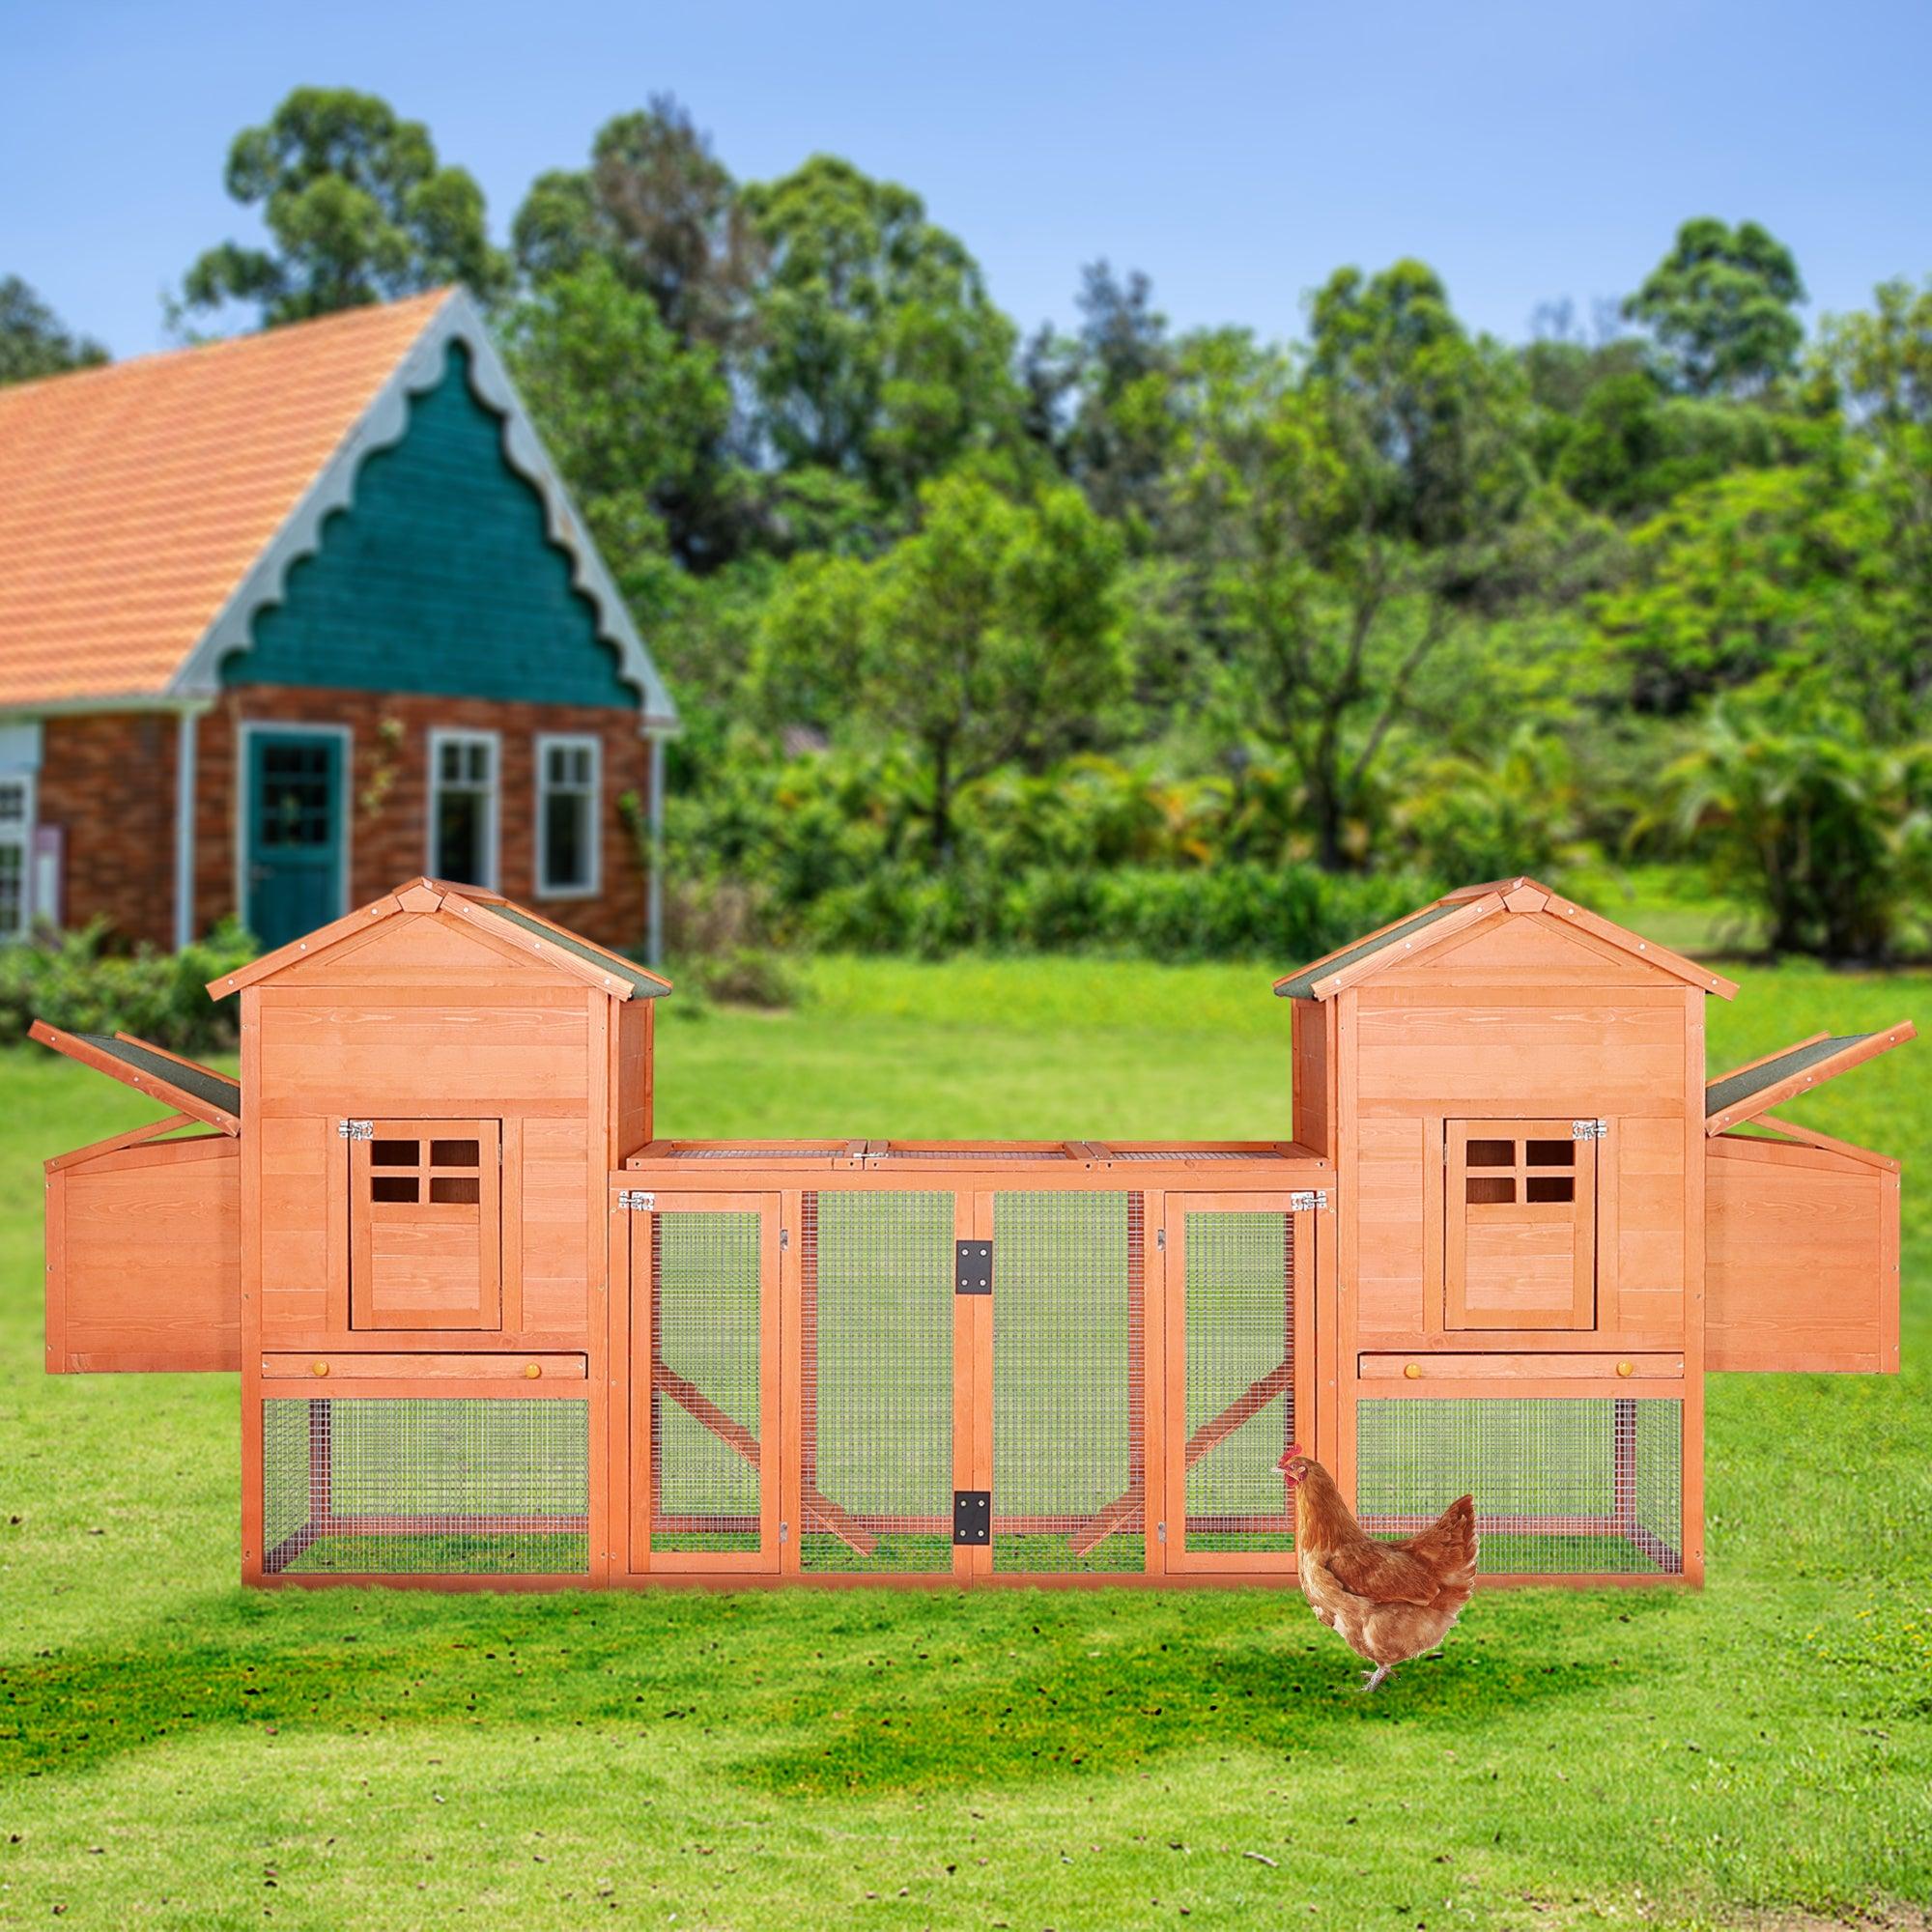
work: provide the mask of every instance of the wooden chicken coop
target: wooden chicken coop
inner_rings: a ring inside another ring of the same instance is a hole
[[[1704,1379],[1708,1370],[1896,1370],[1899,1304],[1897,1164],[1774,1117],[1770,1110],[1914,1033],[1813,1038],[1707,1082],[1702,1003],[1731,983],[1526,879],[1465,889],[1278,982],[1292,1011],[1293,1138],[1271,1143],[665,1141],[652,1138],[653,975],[492,894],[420,879],[211,986],[241,1003],[240,1080],[122,1036],[35,1035],[156,1099],[155,1123],[47,1162],[48,1369],[241,1371],[245,1580],[468,1587],[776,1582],[1247,1582],[1293,1577],[1293,1515],[1275,1462],[1297,1439],[1327,1463],[1371,1533],[1405,1534],[1471,1491],[1491,1580],[1696,1581],[1702,1575]]]

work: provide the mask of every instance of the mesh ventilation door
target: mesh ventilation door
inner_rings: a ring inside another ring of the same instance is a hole
[[[673,1207],[661,1194],[649,1221],[647,1264],[633,1307],[634,1361],[641,1339],[644,1358],[634,1371],[633,1429],[641,1414],[648,1432],[646,1507],[649,1568],[689,1571],[777,1568],[773,1520],[775,1436],[766,1387],[778,1373],[774,1338],[777,1290],[776,1197],[732,1196],[728,1205],[694,1206],[705,1197],[685,1196]],[[639,1556],[638,1495],[633,1496],[633,1567]]]
[[[1284,1479],[1275,1466],[1296,1431],[1296,1217],[1281,1207],[1205,1207],[1184,1196],[1169,1222],[1179,1229],[1179,1347],[1183,1367],[1184,1413],[1178,1418],[1179,1468],[1180,1534],[1170,1553],[1171,1568],[1284,1570],[1293,1548],[1293,1515]]]
[[[588,1402],[582,1399],[356,1397],[315,1399],[273,1398],[263,1401],[263,1572],[290,1576],[567,1576],[588,1571]]]
[[[800,1568],[807,1573],[945,1573],[952,1569],[954,1240],[954,1196],[948,1191],[805,1192],[801,1204],[800,1303],[801,1323]]]
[[[1524,1576],[1682,1574],[1682,1401],[1676,1398],[1362,1398],[1357,1405],[1358,1518],[1371,1535],[1395,1538],[1422,1530],[1451,1502],[1465,1492],[1475,1497],[1480,1542],[1479,1568],[1483,1574]]]
[[[994,1198],[992,1558],[995,1572],[1140,1573],[1146,1562],[1146,1468],[1144,1416],[1144,1198],[1139,1192],[1001,1191]]]

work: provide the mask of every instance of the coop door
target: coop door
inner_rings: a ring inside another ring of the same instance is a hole
[[[494,1120],[388,1120],[351,1125],[351,1326],[370,1330],[492,1330],[500,1327],[500,1122]]]
[[[779,1414],[780,1197],[775,1193],[654,1193],[649,1208],[631,1215],[630,1300],[629,1562],[632,1573],[777,1573],[780,1564]]]
[[[1444,1267],[1446,1325],[1451,1329],[1588,1329],[1594,1325],[1596,1275],[1596,1190],[1598,1140],[1577,1137],[1577,1123],[1569,1120],[1451,1121],[1446,1123]]]
[[[1311,1440],[1314,1212],[1293,1210],[1289,1195],[1171,1194],[1166,1203],[1166,1347],[1169,1400],[1165,1521],[1169,1572],[1284,1572],[1293,1565],[1293,1507],[1277,1463],[1290,1442]]]

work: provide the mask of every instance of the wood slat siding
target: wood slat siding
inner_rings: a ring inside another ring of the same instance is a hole
[[[52,1169],[47,1176],[48,1270],[47,1368],[54,1373],[235,1370],[241,1363],[242,1235],[240,1149],[236,1140],[223,1136],[113,1149],[96,1159]]]
[[[587,1030],[583,995],[570,988],[507,987],[495,999],[480,987],[448,997],[433,986],[383,992],[342,988],[326,997],[276,986],[263,988],[263,1115],[410,1116],[429,1094],[452,1114],[582,1114],[586,1103]]]
[[[452,343],[441,383],[411,402],[408,429],[400,441],[368,457],[359,468],[353,506],[325,524],[320,550],[291,570],[283,600],[256,616],[253,649],[228,658],[221,672],[226,685],[279,684],[637,708],[638,695],[618,677],[616,650],[599,639],[594,608],[574,588],[571,557],[549,542],[541,498],[504,461],[500,420],[469,389],[467,350]]]
[[[1721,1136],[1707,1142],[1706,1366],[1719,1370],[1892,1373],[1899,1369],[1898,1176],[1822,1149]]]

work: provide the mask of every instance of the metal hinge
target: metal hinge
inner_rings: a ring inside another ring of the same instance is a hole
[[[955,1242],[955,1294],[992,1294],[993,1246],[991,1240],[963,1240]]]
[[[1156,1229],[1155,1236],[1155,1243],[1157,1250],[1165,1251],[1167,1245],[1166,1235],[1167,1231],[1164,1226]]]
[[[990,1543],[990,1490],[955,1491],[953,1498],[953,1528],[952,1541],[954,1545],[982,1545]]]
[[[789,1250],[790,1233],[789,1228],[781,1227],[779,1232],[779,1244],[781,1252]]]
[[[1576,1119],[1572,1124],[1573,1139],[1579,1141],[1589,1140],[1600,1141],[1607,1138],[1608,1124],[1606,1119]]]
[[[653,1192],[630,1189],[620,1189],[617,1196],[617,1205],[620,1209],[632,1211],[653,1211],[655,1208],[655,1196]]]
[[[373,1122],[369,1120],[345,1119],[339,1122],[337,1127],[338,1135],[348,1141],[367,1141],[373,1138]]]
[[[1324,1209],[1328,1207],[1329,1198],[1326,1190],[1297,1190],[1290,1193],[1291,1210],[1297,1212]]]

